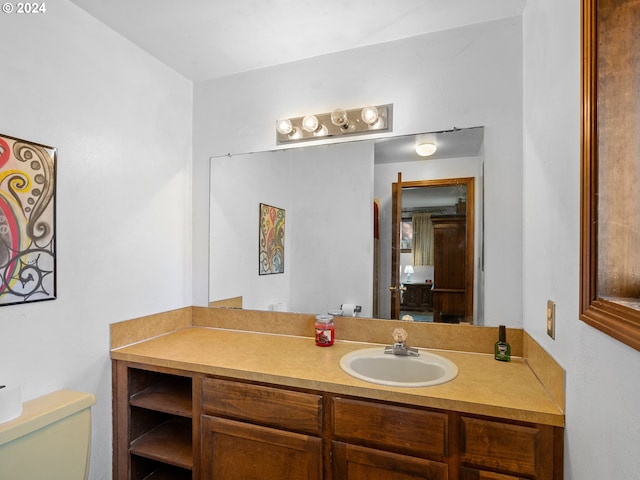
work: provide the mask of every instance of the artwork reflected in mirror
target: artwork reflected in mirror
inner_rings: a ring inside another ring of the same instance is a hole
[[[285,231],[285,210],[283,209],[260,203],[259,208],[259,275],[278,274],[284,272],[284,263],[285,253],[284,249]]]

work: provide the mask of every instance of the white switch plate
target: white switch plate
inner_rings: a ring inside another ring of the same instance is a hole
[[[548,300],[547,303],[547,310],[546,314],[547,324],[547,334],[553,339],[555,339],[555,320],[556,315],[555,302]]]

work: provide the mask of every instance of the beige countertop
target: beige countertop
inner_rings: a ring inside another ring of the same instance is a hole
[[[340,357],[351,351],[374,346],[377,344],[342,341],[336,341],[332,347],[316,347],[313,337],[305,337],[252,332],[205,327],[189,327],[110,351],[112,359],[275,384],[422,406],[564,427],[564,414],[524,360],[518,357],[507,363],[495,361],[492,355],[444,350],[429,350],[449,359],[458,366],[459,372],[455,379],[442,385],[414,388],[401,388],[372,384],[349,376],[339,366]]]

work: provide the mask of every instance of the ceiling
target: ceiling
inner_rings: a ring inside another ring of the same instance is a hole
[[[431,32],[521,15],[527,0],[324,0],[316,1],[292,0],[191,0],[187,1],[163,0],[70,0],[75,4],[193,82],[216,78],[355,48],[396,40]]]
[[[475,157],[479,156],[484,137],[484,127],[474,127],[460,129],[456,128],[446,131],[391,137],[375,140],[374,143],[376,164],[393,163],[451,158]],[[416,154],[415,147],[421,143],[433,143],[437,148],[436,152],[428,157],[421,157]]]
[[[484,127],[475,127],[471,128],[455,129],[446,131],[393,137],[374,140],[375,158],[375,164],[434,160],[452,158],[478,157],[484,140]],[[402,211],[420,210],[429,207],[454,206],[460,197],[466,198],[466,187],[454,186],[428,186],[430,187],[403,188],[402,199]],[[437,147],[437,151],[429,157],[421,157],[416,154],[415,149],[416,145],[423,142],[434,143]]]

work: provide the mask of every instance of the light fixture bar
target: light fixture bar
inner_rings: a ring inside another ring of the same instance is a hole
[[[386,105],[366,106],[362,108],[344,110],[339,108],[329,113],[317,114],[312,114],[300,117],[278,120],[276,124],[276,144],[285,144],[331,137],[372,134],[382,132],[391,131],[392,104]]]

